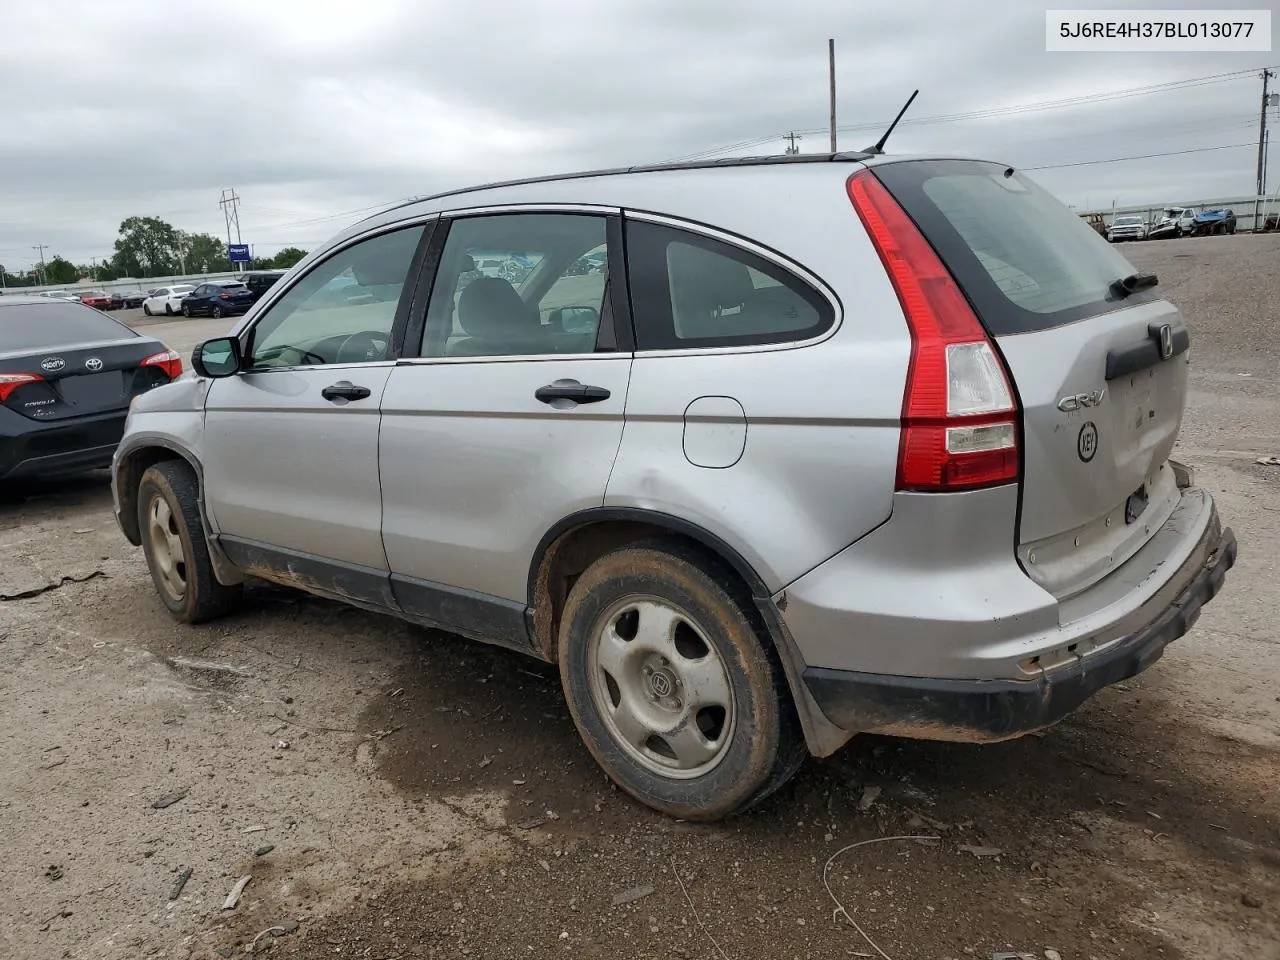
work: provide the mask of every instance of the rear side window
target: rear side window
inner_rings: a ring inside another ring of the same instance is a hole
[[[0,352],[36,351],[137,336],[133,331],[95,310],[72,302],[52,300],[48,303],[32,304],[0,304]]]
[[[999,336],[1044,330],[1117,308],[1110,284],[1135,272],[1135,268],[1084,221],[1030,179],[997,164],[968,161],[907,161],[879,164],[872,169],[928,239],[969,298],[989,334]],[[1145,291],[1126,298],[1125,306],[1156,298],[1156,293]]]
[[[627,261],[638,350],[682,349],[781,343],[803,340],[827,330],[835,319],[830,304],[812,288],[786,270],[746,250],[692,232],[641,221],[628,221],[626,229]]]

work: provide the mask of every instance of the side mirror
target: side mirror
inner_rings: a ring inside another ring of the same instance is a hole
[[[223,337],[206,341],[195,347],[192,356],[192,366],[198,375],[208,378],[222,378],[234,375],[241,369],[243,360],[240,341],[234,337]]]
[[[552,310],[549,315],[549,322],[552,327],[566,333],[577,334],[591,333],[598,329],[600,319],[598,311],[594,308],[589,306],[568,306]]]

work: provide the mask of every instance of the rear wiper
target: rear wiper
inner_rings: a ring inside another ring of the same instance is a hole
[[[1152,288],[1158,284],[1158,276],[1154,274],[1135,273],[1123,278],[1113,281],[1110,286],[1111,291],[1118,299],[1123,299],[1136,292]]]

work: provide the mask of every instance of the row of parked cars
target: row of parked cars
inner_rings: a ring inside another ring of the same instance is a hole
[[[281,270],[250,271],[237,280],[215,280],[200,284],[176,284],[142,291],[64,290],[48,291],[37,295],[43,298],[76,302],[103,311],[141,308],[147,316],[159,315],[210,316],[217,318],[242,314],[287,271]]]
[[[1232,234],[1236,232],[1237,221],[1236,214],[1230,209],[1201,210],[1173,207],[1162,210],[1159,218],[1153,222],[1141,215],[1116,215],[1105,228],[1105,236],[1111,243],[1133,240],[1166,239],[1187,236],[1198,236]]]

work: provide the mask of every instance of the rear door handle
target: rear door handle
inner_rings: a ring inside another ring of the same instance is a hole
[[[579,403],[593,403],[608,399],[612,394],[607,388],[590,385],[584,385],[574,379],[561,379],[537,389],[534,394],[536,399],[545,403],[551,403],[557,400],[569,400]]]
[[[353,401],[368,398],[371,394],[371,390],[366,387],[353,384],[349,381],[343,380],[322,389],[321,395],[324,399],[335,402],[341,400]]]

